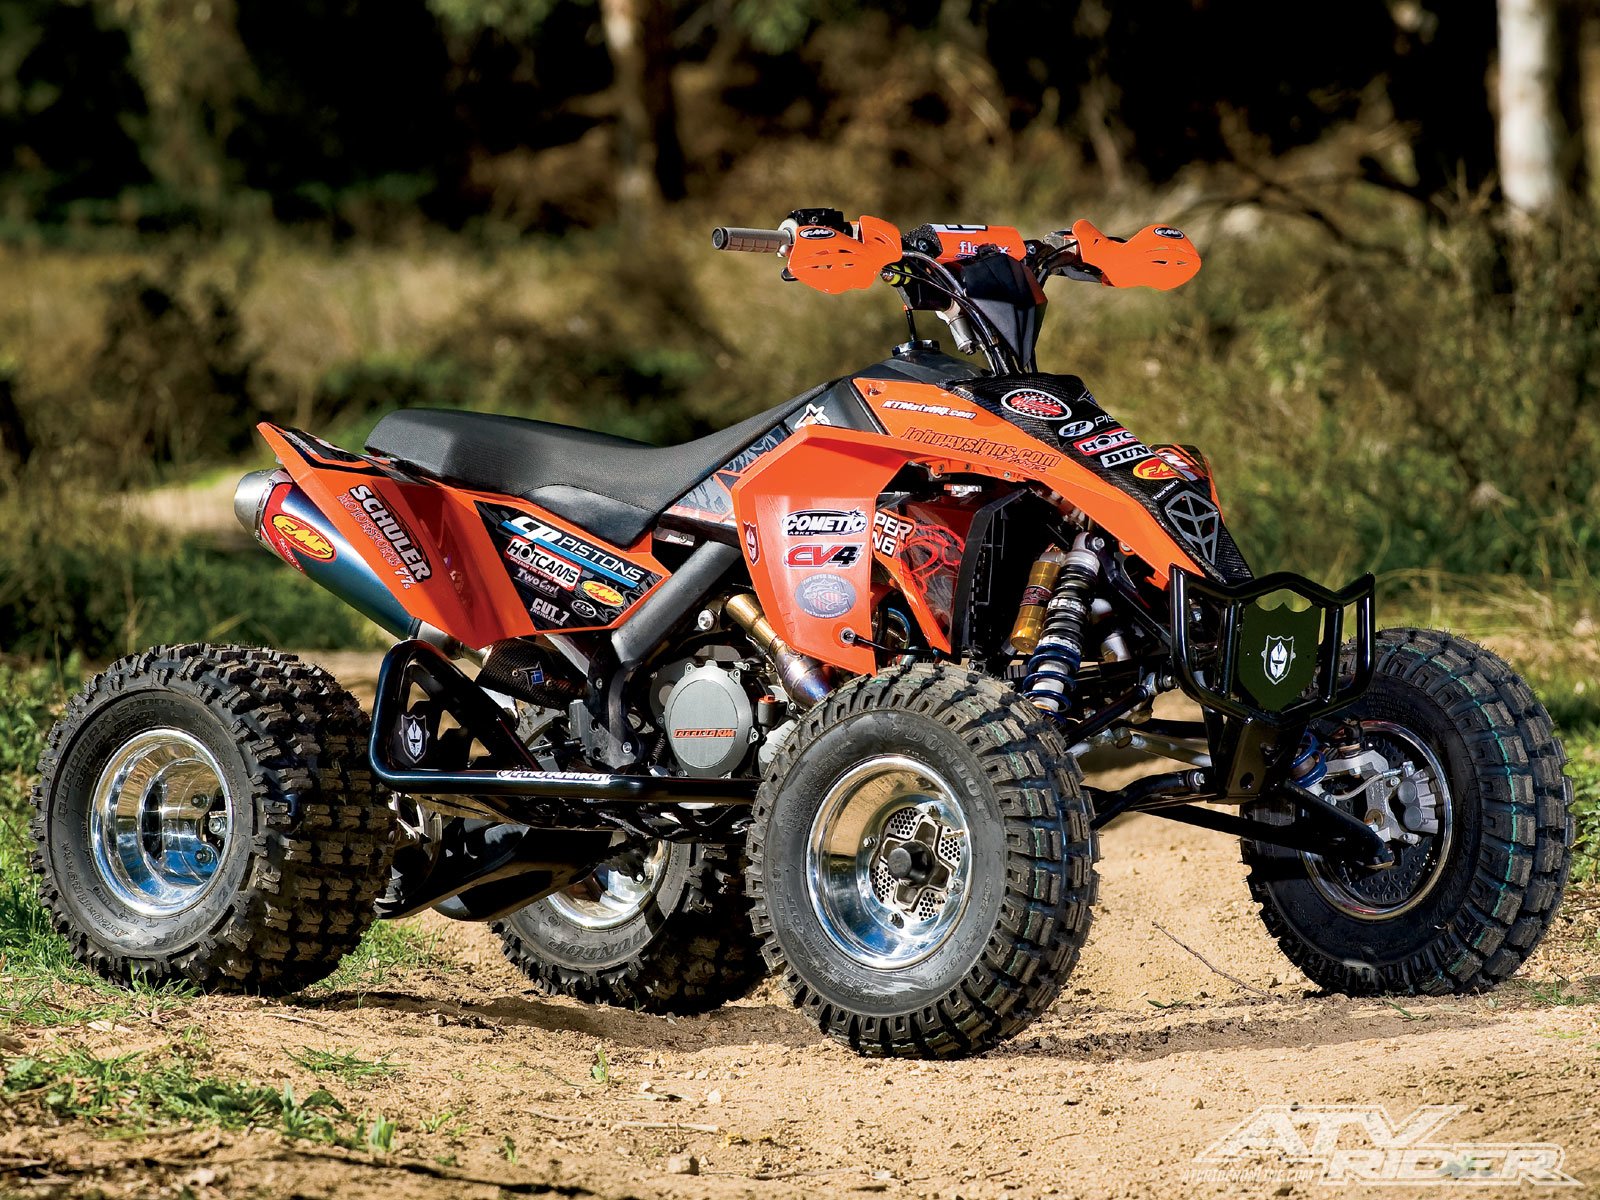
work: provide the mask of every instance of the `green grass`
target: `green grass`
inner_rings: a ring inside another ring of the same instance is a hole
[[[289,1052],[290,1060],[316,1075],[331,1075],[349,1084],[398,1074],[398,1067],[382,1058],[367,1060],[352,1052],[343,1053],[306,1046],[300,1053]]]
[[[44,1054],[11,1057],[1,1060],[0,1092],[12,1108],[53,1118],[86,1122],[108,1135],[139,1133],[170,1125],[211,1126],[232,1130],[256,1127],[276,1129],[287,1137],[354,1147],[366,1142],[366,1130],[331,1093],[320,1089],[301,1099],[287,1085],[280,1089],[201,1074],[189,1060],[177,1054],[151,1055],[136,1053],[100,1057],[79,1046]]]
[[[367,992],[383,990],[405,972],[419,968],[444,969],[449,963],[438,950],[438,932],[426,933],[411,923],[379,922],[370,929],[356,949],[349,953],[332,974],[309,989],[312,995],[336,992]]]

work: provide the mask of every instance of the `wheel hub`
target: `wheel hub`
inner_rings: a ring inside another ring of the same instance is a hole
[[[1369,921],[1389,920],[1412,910],[1430,894],[1442,873],[1454,840],[1453,804],[1444,770],[1434,752],[1409,730],[1389,722],[1371,720],[1360,723],[1371,747],[1340,772],[1332,764],[1323,791],[1329,800],[1354,813],[1383,837],[1395,851],[1394,862],[1377,871],[1308,854],[1303,856],[1312,883],[1327,901],[1345,914]],[[1341,773],[1356,775],[1361,781],[1352,788],[1331,788],[1326,785]]]
[[[214,755],[190,733],[163,727],[130,738],[113,753],[98,778],[90,808],[90,837],[97,874],[124,905],[147,916],[172,916],[197,904],[214,877],[230,842],[233,821],[227,785]]]
[[[629,850],[602,864],[582,880],[545,898],[545,902],[565,919],[586,929],[601,930],[615,928],[636,916],[654,897],[660,888],[669,852],[669,842],[655,841],[646,849]]]
[[[833,785],[814,819],[807,859],[807,882],[813,908],[826,935],[840,949],[862,965],[890,970],[918,962],[935,952],[951,933],[966,904],[970,870],[967,821],[953,790],[939,775],[909,757],[888,756],[861,764]]]
[[[955,833],[921,807],[905,807],[894,813],[887,822],[871,867],[873,892],[879,901],[912,920],[930,919],[948,900],[955,867],[962,863],[961,834]]]

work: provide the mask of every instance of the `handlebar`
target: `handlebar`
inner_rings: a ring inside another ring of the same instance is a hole
[[[782,253],[791,247],[794,235],[789,231],[734,227],[718,227],[712,231],[712,244],[716,250],[761,253]]]

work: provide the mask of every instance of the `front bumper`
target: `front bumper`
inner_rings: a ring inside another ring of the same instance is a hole
[[[1274,573],[1237,586],[1219,585],[1175,567],[1170,586],[1173,657],[1180,688],[1206,710],[1276,729],[1298,726],[1341,709],[1360,697],[1371,682],[1374,666],[1374,576],[1367,574],[1336,593],[1293,573]],[[1355,615],[1352,662],[1342,664],[1341,656],[1350,611]],[[1269,608],[1262,601],[1281,594],[1285,599]],[[1304,605],[1293,607],[1293,597]]]

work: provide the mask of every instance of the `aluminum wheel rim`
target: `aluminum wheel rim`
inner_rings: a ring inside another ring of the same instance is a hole
[[[910,757],[888,756],[865,762],[845,774],[831,787],[814,818],[807,851],[806,880],[813,911],[827,937],[843,953],[858,964],[881,970],[900,969],[929,959],[949,939],[967,906],[971,868],[970,827],[953,789],[938,773]]]
[[[652,901],[660,889],[669,853],[669,843],[657,840],[643,859],[641,876],[637,878],[611,863],[603,864],[582,880],[547,897],[545,902],[567,921],[587,929],[602,930],[614,928],[634,918]]]
[[[1424,843],[1402,848],[1395,871],[1404,867],[1406,853],[1423,852],[1432,860],[1424,863],[1421,877],[1407,895],[1391,904],[1377,903],[1356,893],[1346,880],[1339,878],[1339,867],[1316,854],[1302,854],[1309,878],[1323,899],[1340,911],[1357,919],[1374,922],[1391,920],[1413,910],[1430,895],[1444,874],[1454,842],[1453,802],[1448,782],[1439,759],[1410,729],[1390,722],[1367,720],[1361,722],[1363,731],[1377,733],[1405,747],[1401,758],[1414,754],[1439,800],[1440,832],[1425,837]]]
[[[212,885],[232,839],[233,819],[229,791],[221,768],[211,751],[191,734],[169,727],[141,733],[122,744],[111,756],[96,782],[89,813],[90,839],[96,871],[121,904],[146,916],[170,917],[196,906]]]

